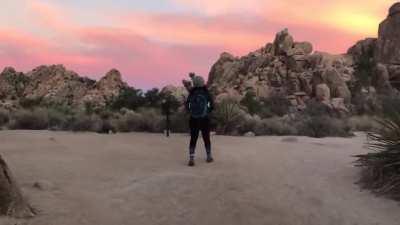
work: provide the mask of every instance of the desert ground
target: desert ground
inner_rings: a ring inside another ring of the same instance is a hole
[[[125,134],[105,135],[90,133],[80,133],[37,131],[1,131],[0,136],[0,150],[29,200],[39,213],[35,218],[28,220],[18,220],[7,218],[0,218],[0,225],[104,225],[223,225],[378,225],[398,225],[400,220],[400,203],[374,195],[367,191],[361,191],[356,182],[360,170],[352,165],[352,155],[367,152],[362,146],[366,136],[359,134],[353,138],[334,138],[316,139],[301,137],[235,137],[213,136],[215,163],[207,164],[204,160],[203,144],[198,145],[196,167],[187,167],[187,148],[188,136],[179,133],[167,138],[160,134],[129,133]]]

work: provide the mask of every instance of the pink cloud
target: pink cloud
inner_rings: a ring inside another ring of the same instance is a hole
[[[371,35],[377,30],[379,21],[385,17],[391,1],[385,0],[381,2],[366,0],[357,0],[350,2],[341,0],[327,3],[322,6],[321,1],[311,0],[306,4],[298,0],[266,1],[256,0],[242,1],[230,0],[215,1],[207,0],[170,0],[203,13],[144,13],[133,11],[126,15],[120,15],[120,12],[109,11],[101,17],[110,22],[108,26],[102,24],[86,26],[74,19],[79,12],[51,3],[35,0],[28,0],[33,23],[39,28],[39,33],[29,32],[16,29],[10,30],[0,29],[0,67],[11,65],[25,71],[41,64],[63,64],[83,75],[88,75],[94,78],[98,78],[112,68],[118,68],[130,84],[140,87],[162,86],[171,83],[176,84],[191,71],[207,76],[209,69],[223,50],[238,55],[243,55],[273,41],[276,32],[287,26],[296,40],[313,42],[315,49],[337,53],[342,53],[358,40]]]

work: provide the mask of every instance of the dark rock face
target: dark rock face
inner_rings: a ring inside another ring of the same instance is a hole
[[[366,38],[366,39],[359,41],[353,46],[348,50],[347,54],[351,55],[353,56],[355,61],[358,61],[362,58],[360,57],[366,56],[369,58],[374,58],[376,53],[377,43],[377,38]]]
[[[400,7],[400,3],[396,3],[390,8],[388,17],[380,24],[379,29],[379,35],[377,43],[376,59],[378,63],[400,65]]]

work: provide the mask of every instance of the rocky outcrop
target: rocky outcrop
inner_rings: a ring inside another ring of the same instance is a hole
[[[112,100],[114,97],[118,96],[121,91],[129,86],[122,80],[121,73],[115,69],[111,69],[106,75],[93,85],[93,87],[89,89],[85,95],[80,103],[86,104],[87,103],[92,103],[96,106],[101,107],[105,106],[107,102]]]
[[[66,104],[72,106],[82,106],[88,103],[98,107],[104,107],[107,102],[119,94],[121,90],[129,86],[122,80],[120,72],[113,69],[97,82],[88,78],[79,76],[77,73],[66,69],[63,65],[53,65],[49,66],[40,66],[31,71],[26,74],[21,73],[10,67],[4,69],[0,76],[0,108],[10,109],[15,108],[19,99],[24,98],[36,99],[39,98],[51,103],[60,104]]]
[[[17,72],[14,68],[10,67],[6,67],[0,75],[0,99],[3,100],[13,100],[17,99],[23,95],[23,92],[25,88],[29,81],[29,78],[22,73],[21,72]]]
[[[188,91],[185,87],[181,86],[179,87],[172,85],[166,85],[161,91],[162,94],[166,94],[174,96],[177,100],[183,103],[188,95]]]
[[[294,106],[302,108],[305,101],[318,95],[318,99],[329,104],[332,99],[343,99],[343,102],[349,102],[351,98],[351,94],[347,84],[352,80],[353,72],[353,58],[348,55],[332,55],[327,53],[317,52],[313,53],[313,46],[308,42],[296,42],[286,29],[277,34],[273,43],[269,43],[264,47],[243,57],[235,57],[228,53],[223,53],[218,61],[213,65],[209,75],[208,86],[215,95],[217,100],[228,96],[240,99],[244,97],[247,92],[253,92],[258,98],[267,98],[273,95],[277,94],[286,96]]]
[[[73,105],[79,102],[84,97],[87,92],[95,82],[95,81],[85,78],[80,77],[77,73],[68,70],[62,65],[53,65],[51,66],[40,66],[31,71],[27,73],[27,76],[30,77],[30,81],[24,91],[24,97],[29,98],[41,98],[53,103],[66,103],[69,105]]]
[[[294,106],[301,108],[307,99],[314,98],[333,107],[345,108],[344,105],[350,105],[352,96],[351,89],[357,81],[362,80],[361,75],[365,75],[365,71],[355,74],[358,65],[365,66],[369,64],[371,69],[371,87],[363,87],[367,89],[373,89],[382,94],[392,92],[393,87],[400,88],[400,2],[394,4],[389,10],[389,15],[380,25],[378,38],[367,38],[358,42],[348,50],[346,54],[335,55],[319,52],[313,52],[313,46],[308,42],[296,42],[287,29],[278,32],[273,43],[268,43],[262,48],[242,57],[235,57],[228,53],[223,53],[218,61],[213,65],[209,75],[208,85],[218,100],[228,96],[233,96],[239,99],[243,98],[247,92],[253,92],[258,97],[268,98],[272,95],[277,94],[286,96]]]
[[[389,14],[387,18],[380,24],[379,29],[379,34],[377,44],[376,59],[378,63],[400,65],[400,50],[399,52],[400,46],[400,2],[394,4],[389,10]]]

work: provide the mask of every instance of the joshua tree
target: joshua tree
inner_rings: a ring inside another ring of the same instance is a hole
[[[0,154],[0,215],[6,216],[10,216],[19,218],[32,217],[35,213],[33,209],[27,202],[22,195],[21,191],[18,185],[12,175],[6,163]]]

